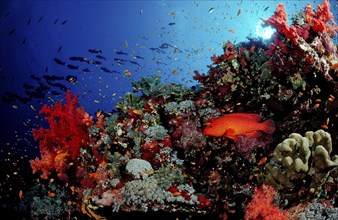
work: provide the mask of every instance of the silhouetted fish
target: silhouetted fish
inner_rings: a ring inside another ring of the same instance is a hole
[[[40,81],[41,79],[42,78],[33,74],[29,76],[31,77],[31,78],[35,80]]]
[[[105,57],[101,55],[96,55],[97,58],[104,60],[106,60],[106,57]]]
[[[67,23],[69,21],[67,20],[64,21],[60,24],[63,25]]]
[[[35,87],[32,85],[30,85],[26,83],[24,83],[23,86],[25,89],[32,89]]]
[[[58,49],[57,51],[60,52],[62,48],[62,44]]]
[[[26,38],[24,38],[22,42],[22,45],[25,45],[26,43]]]
[[[103,63],[102,62],[94,60],[85,61],[89,64],[99,65]]]
[[[43,78],[49,81],[62,80],[65,78],[63,76],[53,75],[44,75]]]
[[[63,91],[65,91],[65,93],[68,89],[66,86],[60,83],[56,83],[52,86],[57,87]]]
[[[9,34],[7,35],[12,35],[16,30],[17,29],[13,29],[7,33]]]
[[[58,21],[60,19],[58,18],[57,18],[54,22],[55,25]]]
[[[53,95],[58,96],[62,94],[56,91],[51,91],[50,93]]]
[[[102,51],[100,50],[93,49],[89,49],[87,50],[91,53],[102,53]]]
[[[109,73],[113,73],[114,72],[110,70],[105,67],[101,67],[101,69],[100,67],[101,71]]]
[[[25,94],[29,96],[30,98],[43,99],[45,98],[45,92],[35,91],[25,90]]]
[[[90,73],[94,72],[90,70],[91,69],[86,68],[81,71],[86,72],[92,72]]]
[[[79,68],[79,66],[71,65],[73,64],[68,64],[67,67],[72,70],[75,70]]]
[[[77,61],[84,62],[87,60],[85,57],[79,57],[71,56],[73,57],[69,57],[69,60],[73,61]]]
[[[29,97],[23,97],[19,95],[16,93],[11,92],[7,91],[6,91],[1,98],[1,101],[5,103],[8,103],[9,104],[13,102],[18,101],[24,104],[25,104],[32,99]]]
[[[114,58],[113,59],[114,61],[121,62],[126,62],[127,60],[126,59]]]
[[[148,48],[151,50],[162,54],[166,52],[162,50],[161,50],[158,48],[150,47],[152,48]]]
[[[8,11],[4,17],[5,18],[6,18],[10,15],[10,11],[9,13]]]
[[[121,51],[116,51],[116,54],[121,55],[128,55],[128,53]]]
[[[27,23],[27,25],[29,25],[31,21],[32,17],[30,17]]]
[[[140,64],[135,61],[129,60],[129,62],[135,65],[140,66]]]
[[[168,26],[172,26],[176,24],[177,23],[172,22],[168,24],[170,25]]]
[[[9,91],[6,91],[1,98],[1,101],[5,103],[11,103],[17,100],[18,96],[18,95],[19,94],[15,93]]]
[[[170,47],[173,47],[169,44],[167,43],[163,43],[158,47],[161,49],[166,49]]]
[[[54,60],[57,64],[64,65],[65,65],[65,62],[64,62],[57,58],[54,58]]]
[[[133,57],[140,59],[145,59],[143,57],[136,55]]]
[[[41,22],[43,18],[44,17],[40,17],[37,21],[37,23]]]

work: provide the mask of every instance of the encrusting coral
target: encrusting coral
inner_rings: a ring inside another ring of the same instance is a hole
[[[299,134],[295,133],[292,134],[275,148],[274,153],[274,158],[266,165],[267,175],[267,182],[272,184],[279,189],[292,189],[300,182],[306,181],[306,177],[310,177],[311,181],[309,185],[309,192],[317,195],[330,174],[338,169],[338,155],[330,156],[332,149],[332,142],[330,134],[322,130],[319,130],[315,132],[310,131],[306,132],[304,137]],[[336,178],[338,173],[335,172]]]

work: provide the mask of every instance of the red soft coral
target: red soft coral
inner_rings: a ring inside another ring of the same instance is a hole
[[[288,39],[292,41],[293,43],[297,44],[298,42],[298,37],[297,30],[295,26],[290,26],[289,28],[287,21],[287,16],[285,8],[286,7],[282,4],[280,4],[276,7],[277,11],[275,11],[274,15],[270,17],[270,18],[266,20],[262,19],[265,23],[270,25],[276,28],[279,33],[280,33]]]
[[[65,98],[66,102],[64,105],[60,102],[53,107],[45,105],[42,108],[39,113],[45,115],[45,119],[49,124],[49,128],[41,128],[33,130],[33,136],[35,140],[39,141],[41,155],[41,159],[36,158],[36,159],[30,161],[33,173],[40,171],[42,172],[41,178],[47,179],[52,171],[56,171],[60,179],[67,180],[67,176],[65,172],[70,162],[76,162],[76,159],[79,155],[80,146],[86,146],[89,139],[88,129],[93,123],[83,108],[78,106],[78,95],[72,96],[71,92],[67,91]]]
[[[256,188],[254,189],[254,193],[252,201],[248,204],[245,210],[245,215],[244,219],[247,220],[253,219],[272,220],[287,220],[288,218],[287,214],[283,212],[280,211],[278,207],[273,205],[273,201],[274,197],[276,194],[276,192],[272,186],[266,185],[263,184],[260,188]]]
[[[312,5],[310,4],[306,7],[305,14],[306,18],[306,22],[312,24],[312,28],[314,32],[322,33],[326,32],[331,36],[335,35],[335,34],[338,29],[336,24],[334,21],[334,17],[331,11],[330,10],[330,3],[328,0],[324,0],[322,4],[317,5],[317,9],[314,13],[313,10]],[[331,23],[333,24],[328,24],[329,21],[333,22]]]

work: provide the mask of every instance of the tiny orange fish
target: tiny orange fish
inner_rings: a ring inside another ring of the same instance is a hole
[[[55,160],[55,163],[59,163],[62,162],[67,159],[68,156],[69,158],[70,153],[69,155],[68,151],[66,152],[62,152],[61,150],[59,151],[58,151],[56,156],[54,160]]]
[[[332,65],[331,68],[331,69],[335,70],[338,69],[338,63],[336,63]]]
[[[54,192],[48,191],[48,196],[52,198],[56,196],[56,194]]]
[[[19,199],[22,200],[23,195],[23,191],[21,189],[19,192]]]
[[[227,31],[231,32],[229,33],[235,33],[235,30],[231,29]]]
[[[216,137],[227,137],[236,141],[237,141],[240,134],[247,137],[256,138],[261,136],[263,132],[271,134],[275,131],[275,125],[273,121],[269,119],[263,122],[260,122],[262,118],[259,114],[245,113],[232,113],[230,114],[224,115],[211,121],[211,123],[207,125],[203,132],[204,136],[205,135]]]

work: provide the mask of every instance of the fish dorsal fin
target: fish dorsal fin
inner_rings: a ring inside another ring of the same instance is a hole
[[[211,123],[214,122],[217,118],[218,117],[214,118],[216,117],[212,117],[209,122]]]
[[[242,118],[252,121],[259,122],[262,118],[262,116],[258,114],[252,113],[233,113],[226,115],[229,117],[235,117]]]

